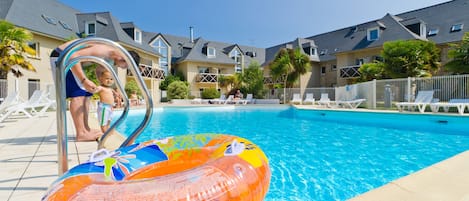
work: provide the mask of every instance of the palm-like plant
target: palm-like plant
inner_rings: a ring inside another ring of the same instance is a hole
[[[453,59],[445,65],[445,68],[449,71],[456,73],[464,74],[469,73],[469,32],[466,32],[464,35],[460,44],[453,44],[451,45],[452,49],[450,50],[448,54],[450,59]]]
[[[277,55],[276,56],[273,62],[269,65],[271,70],[271,74],[273,79],[276,80],[279,78],[283,78],[284,84],[284,104],[286,101],[285,92],[287,85],[287,79],[289,74],[294,71],[294,67],[290,59],[287,49],[281,49]]]
[[[0,71],[6,72],[10,71],[17,77],[22,76],[21,70],[17,68],[18,66],[24,69],[36,72],[36,70],[34,67],[26,58],[26,54],[33,55],[35,54],[35,50],[26,43],[32,39],[32,34],[28,31],[24,29],[15,27],[13,24],[3,20],[0,20]]]
[[[310,60],[309,56],[306,55],[301,52],[299,48],[298,48],[291,52],[290,51],[290,56],[292,59],[292,61],[294,69],[290,76],[290,78],[289,80],[293,83],[300,78],[301,75],[305,74],[310,67],[311,67]],[[301,87],[301,80],[300,83],[300,89]]]

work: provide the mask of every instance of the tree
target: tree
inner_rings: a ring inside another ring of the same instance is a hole
[[[183,81],[175,81],[168,85],[168,98],[169,100],[176,99],[184,99],[188,98],[189,94],[189,90],[188,83]]]
[[[417,40],[409,40],[405,41],[399,40],[398,41],[384,42],[382,55],[384,59],[383,66],[385,75],[391,78],[418,77],[427,77],[432,75],[439,67],[440,51],[433,42]]]
[[[374,61],[376,62],[370,63],[366,63],[362,65],[359,69],[360,74],[360,78],[357,80],[363,82],[370,81],[374,79],[382,79],[384,75],[384,67],[382,62]]]
[[[281,49],[274,59],[274,61],[269,65],[271,70],[272,79],[276,80],[279,78],[283,78],[284,82],[284,93],[285,95],[285,87],[292,87],[301,75],[307,72],[307,70],[311,65],[309,60],[309,56],[302,53],[299,48],[294,50],[290,49],[284,49]],[[286,98],[284,95],[284,102]]]
[[[256,62],[255,61],[251,63],[247,69],[245,69],[241,77],[242,83],[243,83],[242,90],[245,93],[251,93],[256,98],[262,98],[264,94],[264,79],[263,72],[260,68],[260,65]]]
[[[448,57],[452,60],[445,65],[445,69],[448,71],[459,74],[465,74],[469,73],[469,32],[466,32],[464,35],[460,44],[453,44],[450,46],[451,48],[448,53]]]
[[[279,79],[277,78],[282,78],[284,82],[284,86],[282,87],[286,88],[287,86],[287,78],[290,73],[294,71],[294,67],[290,59],[290,57],[287,49],[281,49],[277,54],[274,59],[272,63],[269,65],[271,72],[272,78],[275,80]]]
[[[299,48],[298,48],[291,52],[290,50],[290,57],[292,61],[294,69],[294,70],[290,75],[288,80],[292,81],[293,83],[299,79],[301,75],[305,74],[311,66],[310,59],[308,55],[302,53]],[[301,80],[299,83],[301,89]]]
[[[2,20],[0,20],[0,71],[7,72],[11,71],[17,78],[23,75],[21,71],[16,67],[20,67],[27,70],[36,72],[36,70],[32,64],[26,59],[27,54],[32,55],[36,55],[35,50],[28,46],[28,41],[32,40],[33,36],[30,32],[24,29],[15,27],[12,23]]]

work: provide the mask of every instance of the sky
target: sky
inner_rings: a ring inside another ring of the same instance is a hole
[[[316,0],[233,0],[229,1],[221,0],[58,0],[61,2],[84,13],[93,12],[109,12],[121,22],[132,22],[139,28],[144,31],[188,37],[190,36],[189,26],[193,27],[194,38],[200,37],[209,40],[265,48],[291,41],[299,37],[304,38],[324,33],[379,19],[383,17],[388,13],[395,15],[449,1],[447,0],[324,0],[320,1]]]

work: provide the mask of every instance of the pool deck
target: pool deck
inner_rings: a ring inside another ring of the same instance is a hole
[[[58,178],[57,148],[56,137],[56,112],[49,112],[43,117],[29,119],[24,117],[10,118],[0,124],[0,176],[0,200],[11,201],[21,201],[30,199],[39,200],[53,181]],[[393,181],[383,186],[353,198],[352,201],[402,201],[406,200],[413,201],[469,201],[469,151],[466,151],[415,173]],[[73,133],[68,143],[69,161],[69,168],[87,160],[89,155],[97,148],[97,142],[75,142]],[[68,122],[68,131],[74,133],[73,125]],[[299,107],[305,109],[312,109],[307,107]]]

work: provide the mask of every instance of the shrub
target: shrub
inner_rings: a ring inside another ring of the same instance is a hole
[[[189,93],[189,88],[187,83],[182,81],[175,81],[170,84],[169,84],[167,92],[168,98],[169,100],[174,99],[185,99],[188,97]]]
[[[217,89],[213,88],[208,88],[203,90],[201,95],[203,99],[211,99],[218,98],[220,97],[220,93]]]
[[[129,94],[137,93],[137,95],[141,95],[141,92],[135,80],[131,80],[127,82],[124,89],[126,93],[126,94],[131,95]]]

